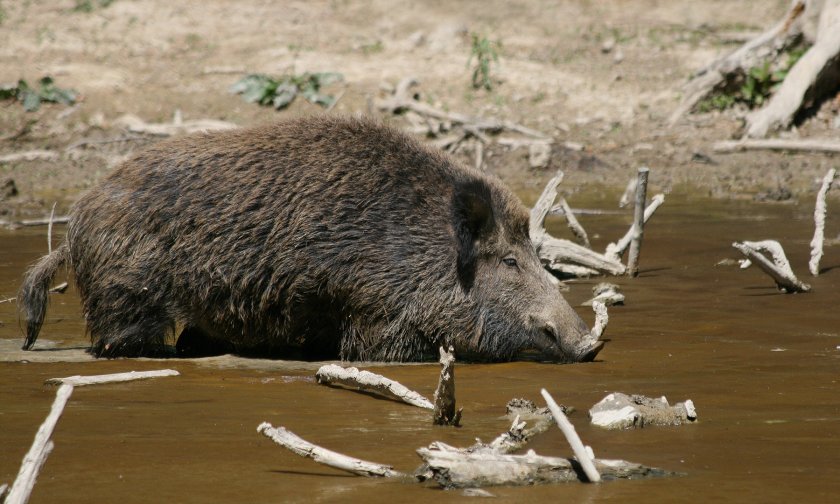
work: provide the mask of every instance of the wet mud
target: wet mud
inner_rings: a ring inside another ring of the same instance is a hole
[[[508,502],[678,502],[687,500],[749,502],[831,502],[840,492],[840,317],[840,247],[827,247],[820,278],[807,275],[808,245],[813,230],[812,201],[789,205],[710,201],[672,194],[652,219],[645,234],[638,279],[617,278],[627,304],[610,308],[609,342],[594,363],[567,365],[528,363],[457,365],[456,396],[464,411],[461,429],[434,427],[428,411],[314,383],[316,364],[245,359],[147,360],[94,360],[85,355],[84,325],[76,294],[54,295],[36,352],[18,352],[22,337],[13,303],[0,303],[0,482],[11,482],[56,392],[42,382],[51,377],[168,368],[178,369],[182,376],[76,389],[54,433],[55,448],[35,485],[32,502],[343,502],[459,502],[467,498],[459,491],[443,491],[428,485],[353,477],[318,465],[279,448],[255,431],[261,421],[282,425],[310,441],[350,455],[412,471],[420,462],[413,450],[436,440],[467,447],[478,437],[487,442],[506,429],[505,404],[516,396],[540,402],[539,389],[545,386],[559,402],[576,408],[570,419],[599,458],[619,458],[683,473],[683,477],[555,486],[488,489]],[[667,397],[671,403],[691,398],[697,407],[698,423],[677,427],[650,427],[629,431],[607,431],[590,426],[585,411],[611,391]],[[814,288],[810,294],[778,294],[769,278],[758,270],[715,265],[724,258],[739,258],[733,240],[780,239],[797,274]],[[14,295],[24,268],[46,251],[45,229],[0,230],[0,300]],[[377,371],[431,397],[437,383],[437,364],[379,366]],[[631,211],[621,214],[580,216],[597,250],[626,231]],[[554,428],[528,444],[539,454],[569,456],[572,451]],[[572,282],[566,297],[589,323],[594,318],[590,308],[580,306],[599,279]],[[613,209],[618,198],[576,194],[572,206]],[[552,233],[565,237],[563,222],[555,221]],[[829,215],[827,238],[839,232]]]

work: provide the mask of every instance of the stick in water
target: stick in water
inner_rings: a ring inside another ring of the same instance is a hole
[[[136,371],[121,373],[103,375],[83,376],[78,375],[64,378],[52,378],[45,381],[46,384],[61,385],[83,386],[107,383],[112,383],[130,381],[151,378],[171,376],[177,376],[180,372],[166,368],[165,370],[147,371],[136,372]]]
[[[636,188],[636,193],[634,215],[634,232],[630,247],[627,269],[628,276],[636,277],[638,273],[638,263],[641,244],[643,236],[644,219],[644,215],[647,185],[649,170],[646,166],[638,169],[638,182]]]
[[[47,232],[48,248],[48,254],[52,254],[52,233],[53,221],[55,214],[55,209],[57,202],[54,202],[49,219]]]
[[[312,458],[315,462],[358,475],[372,477],[399,477],[403,475],[389,466],[366,461],[347,456],[315,445],[303,439],[281,426],[276,428],[266,421],[257,426],[257,431],[287,449],[303,457]]]
[[[18,475],[9,492],[4,504],[23,504],[27,502],[35,483],[39,471],[52,448],[51,435],[73,390],[73,385],[63,384],[58,390],[50,412],[46,419],[40,427],[29,451],[25,456]]]
[[[397,382],[371,372],[358,369],[354,367],[344,368],[334,364],[328,364],[318,369],[316,376],[318,383],[329,385],[337,384],[348,387],[353,387],[362,391],[375,393],[379,395],[404,402],[417,407],[433,410],[434,406],[428,399]]]
[[[581,465],[589,481],[594,483],[600,481],[600,476],[575,429],[549,393],[545,389],[541,389],[541,394],[545,400],[557,424],[568,440],[578,461]]]
[[[815,229],[814,235],[810,244],[811,248],[811,257],[809,263],[809,270],[813,276],[819,276],[819,264],[823,254],[824,231],[826,211],[826,195],[829,190],[836,175],[836,170],[832,168],[828,172],[823,179],[822,184],[817,196],[814,213]]]

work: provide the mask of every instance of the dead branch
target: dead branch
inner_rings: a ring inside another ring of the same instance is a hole
[[[57,285],[49,289],[48,293],[56,293],[63,294],[67,289],[69,285],[66,281],[62,283]],[[12,302],[17,300],[17,296],[4,299],[0,300],[0,304],[8,302]]]
[[[24,161],[55,161],[59,159],[59,155],[57,152],[48,150],[30,150],[28,151],[16,152],[0,156],[0,163],[10,163]]]
[[[592,459],[585,448],[573,425],[570,423],[565,415],[549,393],[545,389],[541,389],[541,393],[558,426],[566,437],[589,482],[596,483],[600,481],[601,477],[598,471],[594,465]]]
[[[593,310],[596,315],[596,320],[590,332],[592,340],[597,341],[601,338],[609,321],[608,311],[606,305],[601,301],[597,300],[593,300],[592,304]]]
[[[606,306],[610,306],[620,304],[624,304],[625,296],[619,292],[619,287],[618,285],[606,282],[600,282],[593,289],[593,298],[581,304],[584,306],[593,306],[595,302],[601,302]]]
[[[453,354],[454,348],[450,346],[448,351],[441,346],[439,350],[441,367],[439,383],[434,396],[434,406],[433,423],[436,425],[446,425],[459,426],[462,412],[462,408],[456,410],[454,366],[455,358]]]
[[[263,422],[257,427],[257,431],[280,445],[296,454],[306,458],[311,458],[317,463],[362,476],[375,477],[403,477],[404,475],[394,470],[391,466],[374,463],[351,457],[317,446],[299,437],[282,426],[275,428],[268,422]]]
[[[100,375],[81,376],[79,375],[62,378],[52,378],[45,381],[46,384],[59,385],[63,385],[82,386],[131,381],[152,378],[174,376],[179,376],[179,371],[168,369],[163,370],[147,371],[139,372],[135,371],[120,373]]]
[[[487,132],[497,133],[504,131],[513,131],[531,137],[546,140],[547,136],[540,132],[510,121],[493,118],[486,118],[442,110],[417,100],[409,94],[409,89],[418,83],[412,76],[401,80],[395,88],[394,92],[391,96],[375,100],[375,105],[379,110],[392,114],[408,111],[414,112],[422,116],[441,121],[445,121],[464,128],[482,133]]]
[[[353,389],[372,393],[409,404],[421,408],[433,410],[434,406],[431,402],[420,394],[411,390],[397,382],[368,371],[362,371],[354,367],[344,368],[334,364],[329,364],[318,369],[316,376],[318,383],[328,385],[339,385]]]
[[[732,245],[744,254],[751,262],[756,264],[775,281],[778,288],[785,292],[810,292],[810,286],[798,280],[794,274],[786,257],[783,249],[779,242],[772,240],[765,241],[755,242],[746,241],[742,242],[734,242]],[[771,256],[772,262],[762,253],[767,251]]]
[[[635,193],[636,185],[638,181],[638,177],[636,176],[631,178],[626,187],[619,201],[619,208],[624,208],[629,204],[631,196]]]
[[[651,398],[639,395],[630,395],[617,392],[610,394],[590,408],[589,413],[592,424],[603,428],[611,429],[639,428],[649,425],[659,425],[672,426],[695,422],[697,418],[696,412],[693,402],[689,400],[670,406],[666,398]]]
[[[559,203],[552,208],[550,213],[554,213],[555,210],[566,218],[567,224],[570,229],[576,238],[579,245],[591,249],[591,247],[588,236],[584,228],[580,224],[564,197],[560,197]]]
[[[48,218],[42,218],[40,219],[26,219],[18,221],[14,221],[0,220],[0,225],[4,226],[23,227],[49,225],[50,219]],[[63,224],[69,222],[69,216],[59,216],[52,219],[53,224]]]
[[[526,455],[512,455],[495,452],[491,450],[469,453],[438,443],[434,443],[427,448],[418,449],[417,453],[428,466],[435,480],[445,488],[463,488],[508,485],[528,485],[580,481],[587,477],[581,473],[578,461],[560,457],[539,456],[530,449]],[[592,467],[606,478],[613,479],[621,478],[632,479],[666,476],[672,474],[665,471],[622,460],[601,460],[595,459]]]
[[[721,141],[714,144],[712,149],[717,153],[730,153],[749,150],[774,150],[808,152],[817,152],[840,153],[840,142],[830,139],[743,139],[734,141]]]
[[[771,28],[726,56],[714,61],[696,73],[690,81],[683,87],[683,97],[681,102],[669,118],[669,125],[673,126],[684,115],[711,92],[723,85],[725,81],[740,73],[759,64],[763,61],[774,57],[788,46],[803,32],[802,14],[805,10],[807,0],[793,0],[790,8],[784,19]]]
[[[624,265],[619,262],[567,240],[555,238],[548,234],[544,227],[544,221],[557,197],[557,188],[563,177],[563,172],[559,172],[548,183],[544,189],[542,194],[530,212],[529,231],[531,239],[543,264],[554,271],[577,276],[586,276],[607,273],[615,275],[623,274],[625,270]]]
[[[630,244],[634,235],[635,225],[631,225],[630,229],[627,232],[618,242],[608,244],[605,251],[604,256],[614,261],[620,261],[620,259]],[[643,219],[645,223],[649,220],[663,202],[665,198],[664,194],[658,194],[652,198],[650,203],[645,209]]]
[[[5,500],[5,504],[23,504],[27,502],[35,483],[38,474],[48,455],[53,448],[53,444],[50,438],[55,427],[73,390],[73,385],[63,384],[57,391],[50,413],[40,427],[36,435],[32,446],[24,458],[19,472]]]
[[[136,116],[131,114],[126,114],[115,120],[113,124],[122,126],[132,133],[141,133],[155,136],[166,137],[179,134],[186,134],[205,131],[210,131],[229,130],[238,128],[238,125],[225,121],[209,119],[201,119],[184,121],[180,119],[180,114],[176,112],[175,116],[172,123],[148,123]]]
[[[812,100],[827,90],[814,89],[821,86],[834,89],[840,68],[840,0],[823,0],[821,7],[816,41],[790,69],[779,87],[764,107],[747,116],[746,137],[763,138],[772,130],[789,126],[793,120],[794,116],[808,100],[807,94],[811,94]],[[813,6],[816,2],[809,2],[808,7]],[[821,84],[820,80],[828,81]]]
[[[814,235],[810,243],[811,249],[811,257],[809,263],[809,269],[813,276],[819,276],[819,264],[823,255],[824,235],[824,231],[826,210],[826,194],[830,189],[836,174],[836,170],[832,168],[827,173],[823,179],[822,184],[818,192],[816,200],[814,213],[815,227]]]
[[[631,240],[627,268],[627,272],[628,276],[635,277],[638,273],[638,262],[643,234],[645,219],[644,219],[646,195],[649,170],[646,166],[638,169],[638,181],[636,185],[636,190],[634,214],[633,236]]]

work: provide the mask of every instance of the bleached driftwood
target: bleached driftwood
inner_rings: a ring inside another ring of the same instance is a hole
[[[621,257],[624,253],[630,244],[634,235],[635,225],[634,223],[622,238],[616,242],[608,244],[605,251],[604,256],[613,261],[620,261]],[[648,221],[665,200],[664,194],[656,194],[645,209],[644,214],[644,223]]]
[[[596,302],[601,302],[606,306],[610,306],[624,303],[625,296],[619,292],[619,287],[618,285],[606,282],[600,282],[593,289],[593,298],[581,304],[584,306],[592,306]]]
[[[328,385],[338,385],[366,392],[372,393],[409,404],[421,408],[433,410],[434,406],[429,400],[420,394],[411,390],[399,383],[377,374],[352,367],[344,368],[335,364],[329,364],[317,369],[316,376],[318,383]]]
[[[635,277],[638,273],[638,263],[641,245],[643,237],[645,219],[644,219],[646,195],[649,170],[646,166],[638,169],[638,181],[636,185],[634,216],[634,221],[627,266],[627,275]]]
[[[713,146],[713,150],[718,153],[729,153],[747,150],[776,150],[787,151],[840,153],[840,142],[832,139],[815,139],[753,139],[731,140],[716,142]]]
[[[0,225],[4,226],[23,227],[49,225],[50,219],[48,218],[42,218],[40,219],[26,219],[18,221],[14,221],[0,220]],[[61,224],[69,222],[69,216],[59,216],[52,219],[53,224]]]
[[[673,125],[712,91],[723,86],[727,80],[730,80],[765,61],[773,58],[786,48],[803,33],[807,16],[803,16],[806,10],[806,4],[812,0],[792,0],[791,6],[783,19],[771,28],[747,42],[731,53],[714,61],[696,73],[683,89],[683,97],[681,102],[669,118],[669,124]]]
[[[55,427],[73,390],[73,385],[63,384],[57,391],[50,413],[40,427],[29,451],[25,456],[18,474],[5,500],[5,504],[22,504],[27,503],[39,472],[53,446],[50,438]]]
[[[544,222],[557,196],[557,187],[563,179],[563,172],[559,172],[546,185],[541,195],[530,212],[529,227],[530,238],[543,264],[550,269],[557,272],[579,276],[585,276],[604,273],[619,275],[625,273],[625,267],[618,260],[614,260],[568,240],[554,238],[545,231]]]
[[[590,332],[591,337],[593,341],[598,341],[602,336],[607,326],[609,319],[607,308],[604,302],[597,300],[593,300],[592,304],[593,310],[596,315],[596,320]]]
[[[403,477],[402,473],[396,471],[390,466],[366,461],[341,454],[315,445],[303,439],[281,426],[276,428],[266,421],[257,426],[257,431],[287,449],[300,456],[313,459],[315,462],[358,475],[372,477]]]
[[[817,98],[824,93],[834,91],[840,69],[840,0],[822,0],[818,2],[811,0],[806,7],[813,7],[821,3],[815,42],[790,69],[779,87],[763,107],[749,114],[746,119],[746,137],[763,138],[772,130],[789,126],[793,120],[795,114],[811,99]],[[815,89],[821,87],[826,89]]]
[[[375,104],[378,109],[392,114],[407,110],[412,111],[422,116],[464,127],[480,132],[490,132],[513,131],[531,137],[541,139],[549,138],[542,133],[513,122],[494,118],[485,118],[454,112],[445,111],[417,100],[407,91],[418,82],[413,76],[401,80],[397,85],[392,95],[386,98],[375,100]]]
[[[55,210],[57,202],[55,202],[52,207],[50,217],[49,215],[47,234],[48,254],[52,254],[52,231],[55,214]]]
[[[633,176],[628,183],[622,195],[619,200],[619,208],[623,208],[627,206],[630,202],[630,198],[634,195],[638,178]]]
[[[18,152],[2,155],[0,155],[0,163],[10,163],[24,161],[54,161],[59,159],[59,153],[48,150],[31,150],[29,151]]]
[[[581,481],[589,478],[580,471],[579,461],[560,457],[539,456],[531,449],[524,455],[512,455],[489,451],[469,453],[435,442],[427,448],[422,448],[416,451],[428,466],[435,480],[444,488],[463,488],[508,485],[529,485]],[[666,476],[672,473],[621,460],[611,460],[595,459],[592,463],[594,470],[608,479],[635,479]]]
[[[556,211],[564,216],[570,229],[576,238],[579,245],[589,249],[591,249],[589,238],[584,228],[580,224],[564,197],[560,197],[558,204],[551,209],[552,214]]]
[[[453,354],[454,349],[450,346],[448,350],[441,346],[439,350],[441,367],[439,383],[434,395],[434,406],[433,423],[436,425],[448,425],[459,426],[462,412],[462,408],[456,410],[455,391],[455,383],[454,368],[455,358]]]
[[[811,249],[811,257],[809,263],[809,270],[813,276],[819,276],[819,264],[823,254],[825,217],[826,213],[826,194],[830,189],[836,174],[836,170],[832,168],[827,173],[823,179],[822,183],[817,195],[814,212],[815,228],[814,235],[810,243]]]
[[[696,410],[692,401],[688,400],[671,406],[665,397],[657,398],[651,398],[639,395],[630,395],[617,392],[608,395],[590,408],[589,413],[592,424],[607,429],[641,428],[647,425],[661,425],[672,426],[695,422],[697,418]]]
[[[172,376],[179,376],[179,371],[168,369],[163,370],[145,371],[132,371],[128,372],[111,374],[82,376],[78,375],[62,378],[52,378],[45,381],[46,384],[59,385],[83,386],[131,381],[152,378]]]
[[[180,114],[176,113],[171,123],[148,123],[136,116],[131,114],[126,114],[115,120],[114,123],[125,128],[130,132],[135,133],[141,133],[156,136],[166,137],[179,134],[186,134],[205,131],[229,130],[238,128],[239,126],[233,123],[225,121],[209,119],[205,119],[189,120],[185,121],[180,119]]]
[[[561,430],[569,443],[589,482],[595,483],[599,482],[601,478],[599,473],[592,461],[592,458],[584,446],[574,427],[569,421],[563,412],[551,396],[545,389],[541,389],[541,393],[558,426]]]
[[[733,246],[744,254],[752,263],[756,264],[775,281],[778,288],[788,293],[797,292],[810,292],[810,286],[800,281],[794,274],[786,257],[783,249],[779,242],[772,240],[765,240],[758,242],[733,242]],[[762,252],[766,252],[771,255],[772,261],[765,256]]]

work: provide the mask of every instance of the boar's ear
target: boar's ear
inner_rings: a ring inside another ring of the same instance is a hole
[[[494,226],[494,220],[491,190],[487,185],[479,181],[468,181],[457,185],[455,189],[453,205],[458,254],[458,261],[457,268],[459,279],[466,289],[472,288],[478,254],[478,242],[491,233]]]

